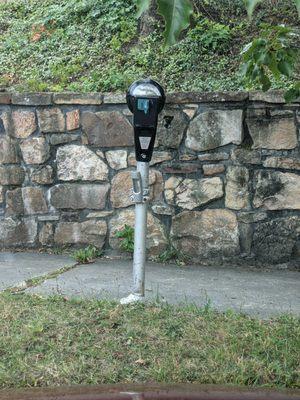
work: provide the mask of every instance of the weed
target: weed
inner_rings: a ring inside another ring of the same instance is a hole
[[[178,265],[185,265],[186,262],[188,262],[189,258],[188,256],[174,246],[173,244],[169,243],[169,244],[166,250],[159,255],[157,261],[164,263],[166,263],[170,261],[174,261]]]
[[[86,247],[87,248],[77,250],[73,253],[73,257],[77,262],[82,264],[86,263],[90,263],[94,261],[94,260],[102,255],[102,251],[97,248],[97,247],[90,245]]]
[[[119,245],[121,250],[131,253],[133,253],[134,249],[134,230],[135,229],[130,226],[125,224],[124,228],[116,232],[115,235],[116,238],[120,239],[120,241]]]
[[[205,50],[217,52],[221,53],[227,50],[230,44],[231,40],[231,35],[230,28],[222,24],[210,21],[206,18],[204,18],[187,34],[191,39],[195,41]]]

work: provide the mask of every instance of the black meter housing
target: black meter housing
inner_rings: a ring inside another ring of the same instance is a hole
[[[157,127],[158,115],[163,109],[165,102],[165,94],[163,89],[156,81],[149,79],[135,81],[129,88],[126,97],[128,107],[133,114],[133,120],[135,144],[136,161],[146,162],[150,162],[152,156],[155,140]]]

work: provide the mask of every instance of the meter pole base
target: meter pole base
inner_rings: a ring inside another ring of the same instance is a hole
[[[147,216],[147,212],[149,188],[149,162],[137,162],[137,173],[132,175],[134,180],[139,181],[140,185],[138,190],[137,188],[139,185],[134,181],[133,198],[135,202],[135,219],[134,242],[133,269],[133,292],[128,297],[121,299],[121,304],[126,304],[139,301],[143,301],[145,296],[145,273],[146,251]]]
[[[124,305],[129,304],[140,302],[144,302],[145,298],[144,296],[140,296],[139,294],[133,294],[133,293],[128,296],[120,300],[120,303]]]

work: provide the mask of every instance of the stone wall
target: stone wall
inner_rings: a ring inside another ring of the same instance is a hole
[[[158,135],[150,171],[151,198],[148,220],[148,255],[157,256],[171,244],[194,260],[235,258],[268,263],[279,263],[300,257],[300,172],[299,139],[300,116],[299,103],[285,104],[281,93],[238,92],[234,93],[175,93],[168,95],[167,104],[159,119]],[[130,172],[135,164],[131,115],[126,106],[123,95],[106,94],[16,94],[0,93],[0,244],[2,248],[29,248],[95,245],[100,248],[118,250],[119,244],[114,232],[134,222],[134,208],[129,199],[131,184]]]

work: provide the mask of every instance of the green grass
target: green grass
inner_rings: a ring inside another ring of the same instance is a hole
[[[158,18],[149,35],[141,36],[139,22],[135,17],[136,9],[132,0],[42,0],[15,0],[8,3],[0,3],[0,87],[21,91],[61,91],[66,90],[86,92],[93,91],[124,91],[133,80],[142,77],[151,76],[159,81],[168,90],[235,90],[243,87],[240,69],[241,59],[240,52],[244,45],[261,32],[261,23],[298,25],[296,9],[292,0],[264,0],[263,4],[257,8],[252,22],[248,21],[243,0],[194,0],[195,10],[191,28],[184,33],[180,42],[166,49],[163,44],[163,24]],[[290,83],[282,80],[273,83],[273,87],[285,87]]]
[[[35,296],[1,294],[0,299],[0,388],[17,387],[50,386],[77,384],[86,384],[142,382],[193,382],[209,384],[228,384],[254,386],[285,387],[299,387],[299,352],[300,320],[288,315],[268,321],[262,321],[230,312],[223,314],[212,311],[210,307],[198,308],[194,306],[177,307],[159,304],[122,306],[112,302],[89,300],[75,301],[60,297],[45,299]]]

